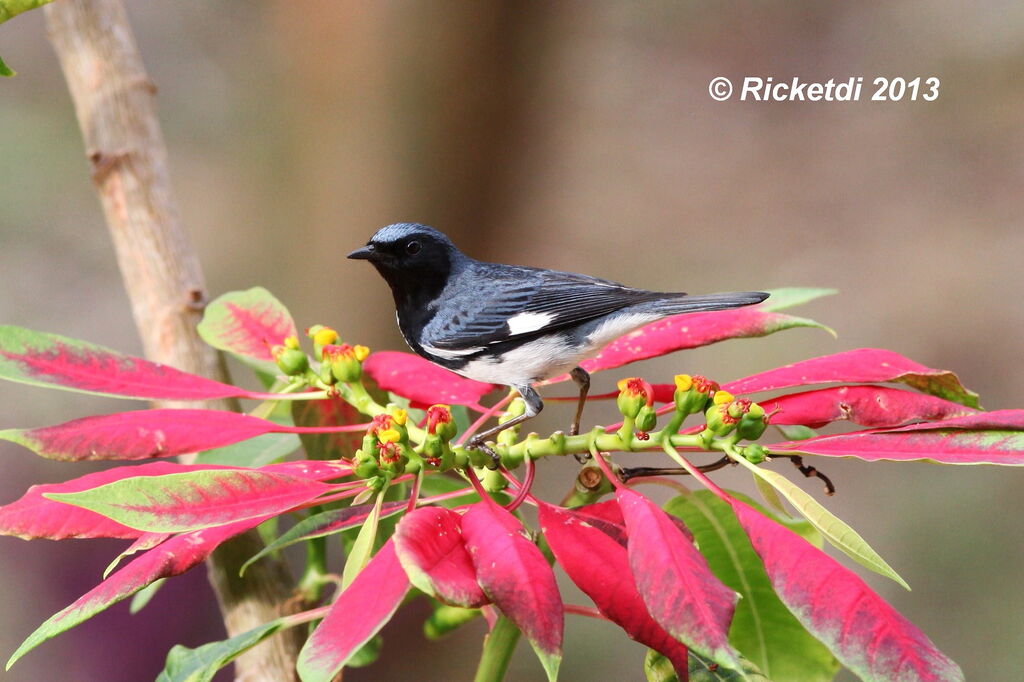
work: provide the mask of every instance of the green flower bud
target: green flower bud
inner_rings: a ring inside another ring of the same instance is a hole
[[[502,424],[507,422],[512,419],[525,414],[526,406],[522,398],[516,397],[510,404],[503,415],[497,420]]]
[[[308,358],[304,352],[300,350],[288,348],[280,345],[276,345],[271,348],[271,353],[274,360],[277,365],[286,375],[293,376],[304,373],[309,366]]]
[[[353,471],[354,475],[360,478],[365,479],[373,477],[379,474],[380,472],[376,457],[371,454],[374,450],[366,450],[360,449],[355,454],[353,460]],[[375,448],[376,442],[374,441],[370,448]]]
[[[653,407],[649,405],[643,405],[635,419],[635,428],[641,432],[647,432],[651,431],[656,427],[657,421],[657,416]]]
[[[424,624],[423,630],[425,635],[428,639],[435,640],[444,636],[461,626],[477,618],[481,613],[479,609],[470,609],[439,604]]]
[[[740,419],[737,429],[737,433],[745,440],[756,440],[761,437],[768,425],[768,418],[764,411],[763,407],[756,403],[752,403],[749,409]]]
[[[649,406],[653,404],[653,390],[649,383],[639,378],[634,377],[620,380],[617,385],[620,392],[617,398],[617,406],[623,417],[635,419],[644,405]]]
[[[743,457],[753,464],[759,464],[763,462],[767,459],[769,453],[764,447],[755,443],[745,446],[742,452]]]
[[[710,399],[719,388],[718,384],[700,375],[693,376],[682,374],[675,377],[676,390],[674,394],[675,410],[684,415],[696,414],[705,410]]]
[[[448,443],[438,434],[430,434],[428,433],[423,441],[422,456],[428,465],[441,471],[447,471],[454,467],[454,453]]]
[[[732,432],[736,427],[738,419],[730,415],[728,411],[730,402],[724,402],[722,403],[714,403],[705,410],[705,415],[707,426],[707,430],[718,436],[725,436]],[[725,392],[719,391],[718,395]]]
[[[449,441],[457,434],[457,428],[450,407],[447,405],[436,404],[428,408],[427,413],[427,421],[426,426],[428,434],[436,434],[439,438],[445,442]]]
[[[348,383],[357,381],[361,378],[362,370],[362,361],[369,355],[369,349],[364,346],[351,346],[347,344],[329,345],[323,347],[321,352],[323,365],[328,365],[333,376],[337,381]],[[323,370],[320,375],[323,379]]]

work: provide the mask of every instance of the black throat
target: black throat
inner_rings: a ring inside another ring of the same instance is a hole
[[[437,260],[431,262],[430,267],[412,268],[391,268],[383,264],[376,267],[391,289],[395,303],[400,329],[407,342],[419,353],[418,340],[419,332],[437,312],[433,305],[438,299],[451,277],[454,264],[446,253],[443,261]]]

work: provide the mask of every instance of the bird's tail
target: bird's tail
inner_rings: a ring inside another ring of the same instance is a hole
[[[658,311],[666,315],[672,315],[693,312],[702,312],[723,310],[757,304],[768,298],[770,294],[763,292],[731,292],[711,294],[674,296],[663,298],[653,302]]]

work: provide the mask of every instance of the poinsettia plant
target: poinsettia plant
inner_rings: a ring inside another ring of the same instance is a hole
[[[714,679],[829,680],[841,665],[868,680],[962,680],[960,668],[848,567],[822,550],[825,542],[862,567],[907,585],[864,539],[771,464],[788,459],[803,473],[830,482],[805,456],[1013,465],[1024,464],[1024,410],[985,411],[952,372],[931,369],[889,350],[859,349],[806,360],[720,385],[700,375],[679,374],[668,384],[623,377],[615,393],[591,396],[590,400],[614,399],[623,419],[578,435],[502,432],[491,446],[502,462],[462,445],[492,419],[506,420],[522,413],[522,401],[513,394],[482,404],[496,387],[464,379],[405,352],[377,352],[342,342],[334,329],[318,325],[306,329],[308,353],[287,310],[268,291],[258,288],[224,295],[209,305],[199,331],[207,342],[251,364],[267,388],[257,392],[202,378],[80,341],[14,327],[0,327],[0,377],[24,383],[126,398],[199,401],[231,397],[254,402],[248,413],[195,409],[146,409],[84,418],[53,426],[0,431],[0,437],[21,444],[41,456],[61,460],[148,460],[33,488],[0,510],[0,533],[26,538],[118,538],[131,541],[96,587],[42,624],[9,659],[8,667],[35,647],[132,595],[149,595],[164,579],[188,571],[233,536],[259,526],[270,540],[244,567],[297,542],[306,544],[305,570],[295,589],[300,609],[241,635],[193,649],[172,648],[160,680],[207,680],[244,651],[285,628],[316,622],[300,655],[297,672],[305,682],[332,680],[345,666],[367,665],[380,654],[380,630],[411,597],[429,600],[434,609],[423,629],[433,639],[481,616],[489,626],[476,679],[500,680],[520,633],[528,640],[550,680],[559,673],[566,614],[605,619],[650,649],[642,668],[649,680]],[[583,366],[592,372],[724,340],[822,324],[778,311],[831,292],[786,288],[756,307],[667,318],[616,341]],[[569,495],[556,504],[531,494],[537,458],[574,455],[583,465]],[[766,505],[714,484],[709,475],[726,466],[747,468]],[[589,597],[593,605],[565,604],[555,581],[559,569]],[[637,491],[645,482],[670,486],[679,494],[662,507]],[[631,452],[664,452],[665,467],[628,466]],[[345,546],[344,565],[328,565],[327,542]],[[815,430],[841,420],[861,429],[821,435]],[[149,461],[194,453],[194,461]],[[281,532],[278,520],[299,519]]]

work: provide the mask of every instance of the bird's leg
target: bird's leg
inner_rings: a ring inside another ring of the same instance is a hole
[[[477,434],[469,440],[466,447],[484,451],[493,459],[496,469],[500,464],[500,457],[485,442],[504,430],[517,425],[537,415],[543,409],[543,402],[537,392],[531,386],[514,386],[523,399],[525,406],[525,413]]]
[[[569,373],[572,379],[579,389],[579,396],[575,416],[569,430],[569,435],[578,435],[586,399],[591,385],[591,379],[589,373],[581,367],[577,366]]]
[[[581,367],[577,366],[570,372],[570,376],[579,389],[579,397],[575,416],[569,430],[569,435],[577,435],[579,431],[581,420],[586,398],[589,392],[591,381],[589,373]],[[579,464],[584,464],[590,457],[589,453],[573,455]]]

